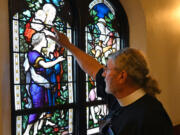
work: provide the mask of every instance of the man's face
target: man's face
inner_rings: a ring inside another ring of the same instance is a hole
[[[107,62],[107,67],[105,68],[103,73],[102,74],[103,77],[104,75],[106,84],[106,90],[105,88],[106,93],[112,94],[117,90],[119,86],[118,85],[118,72],[115,68],[115,65],[112,59],[109,59]]]

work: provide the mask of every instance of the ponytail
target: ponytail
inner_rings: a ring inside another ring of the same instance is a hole
[[[152,96],[156,96],[155,95],[160,93],[161,91],[158,86],[158,85],[157,81],[150,76],[149,76],[145,78],[144,82],[143,87],[145,91],[146,92]]]

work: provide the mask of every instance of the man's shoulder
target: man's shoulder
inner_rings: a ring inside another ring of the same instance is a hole
[[[143,106],[143,120],[150,124],[150,122],[154,123],[155,121],[157,125],[159,123],[163,124],[167,123],[171,124],[171,121],[165,109],[160,101],[156,98],[152,96],[148,95],[146,95],[144,100],[142,101],[144,101]]]
[[[104,71],[104,69],[102,68],[100,68],[96,75],[96,82],[99,82],[105,79],[104,78],[102,75],[102,74]]]
[[[147,119],[149,119],[161,116],[163,113],[163,115],[167,113],[166,112],[160,101],[154,97],[151,96],[147,94],[145,95],[141,98],[132,104],[128,107],[126,108],[132,112],[133,112],[133,116],[137,117],[137,118],[139,117]]]

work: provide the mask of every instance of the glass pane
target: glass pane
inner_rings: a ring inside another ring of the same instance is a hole
[[[99,131],[99,123],[98,125],[99,120],[103,118],[107,115],[108,111],[107,107],[105,106],[107,105],[97,105],[99,106],[95,106],[87,107],[87,111],[86,109],[87,113],[87,133],[88,135],[96,133],[100,132]]]
[[[53,41],[49,38],[47,38],[47,35],[55,36],[53,29],[50,27],[54,26],[60,31],[64,33],[69,37],[70,41],[72,40],[72,34],[71,27],[69,23],[65,22],[57,15],[61,10],[64,4],[63,0],[59,1],[53,1],[52,4],[49,0],[44,1],[40,0],[36,1],[32,1],[26,0],[27,5],[29,6],[28,10],[25,10],[19,13],[15,13],[12,20],[12,35],[13,40],[12,47],[13,53],[14,87],[15,110],[25,109],[26,103],[32,102],[30,103],[29,108],[37,107],[41,107],[47,104],[50,106],[58,104],[73,103],[73,90],[72,59],[72,55],[68,51],[63,48],[59,46]],[[36,104],[37,100],[41,102],[37,106]]]
[[[30,84],[22,85],[16,85],[14,86],[15,102],[15,106],[16,110],[20,110],[34,108],[38,108],[50,106],[54,106],[56,105],[72,103],[73,99],[73,91],[72,86],[73,88],[73,83],[61,83],[58,85],[61,85],[61,89],[56,88],[58,87],[51,89],[45,89],[37,87],[36,88],[36,84],[33,84],[29,85]],[[44,85],[46,85],[45,83]]]
[[[101,63],[101,64],[106,65],[106,61],[109,55],[120,49],[120,39],[119,34],[115,29],[112,24],[112,23],[115,18],[115,13],[113,8],[112,7],[106,0],[102,1],[94,0],[89,5],[89,13],[90,15],[93,19],[93,23],[89,23],[86,27],[85,29],[86,33],[86,52],[92,56]],[[93,101],[90,97],[94,94],[95,84],[95,83],[92,79],[92,78],[87,75],[86,76],[86,81],[88,81],[88,83],[86,85],[86,101]],[[100,98],[96,98],[95,100],[99,99]],[[97,97],[97,96],[98,95],[94,96]]]
[[[89,24],[85,27],[86,35],[85,34],[86,42],[86,53],[90,54],[92,56],[103,65],[106,65],[106,62],[109,55],[120,49],[120,38],[119,34],[112,25],[115,18],[115,14],[114,10],[110,4],[105,0],[93,0],[89,5],[89,13],[92,19]],[[96,106],[92,106],[88,108],[87,109],[87,134],[93,134],[98,132],[99,130],[98,120],[106,116],[108,111],[106,105],[100,105]],[[90,76],[86,75],[86,101],[88,102],[90,101],[101,100],[101,98],[97,96],[96,85],[96,83]]]
[[[51,135],[68,134],[72,134],[73,132],[73,109],[68,109],[70,110],[58,110],[54,112],[44,112],[36,114],[25,115],[19,116],[16,117],[16,135],[36,135],[34,134],[41,135],[48,135],[53,134]]]

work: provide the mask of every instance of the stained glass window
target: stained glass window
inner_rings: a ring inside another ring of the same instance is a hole
[[[106,62],[108,58],[108,56],[115,52],[121,48],[123,48],[124,44],[120,42],[122,40],[119,32],[115,28],[113,24],[113,22],[115,19],[117,13],[115,13],[114,9],[110,3],[108,1],[104,0],[93,0],[89,5],[89,12],[92,21],[89,22],[85,28],[86,35],[86,53],[87,53],[92,56],[103,65],[107,66],[106,65]],[[100,105],[96,106],[93,106],[87,107],[87,134],[93,134],[99,132],[99,128],[98,121],[107,115],[108,111],[107,106],[105,105]],[[89,76],[86,73],[86,81],[87,79],[86,88],[86,101],[88,102],[92,102],[96,100],[101,100],[101,98],[97,96],[96,82]],[[120,25],[118,21],[115,25]]]
[[[99,133],[99,126],[98,121],[109,113],[104,100],[97,96],[96,82],[92,78],[81,71],[79,67],[75,62],[71,53],[50,39],[47,35],[55,36],[52,26],[63,33],[68,36],[69,40],[87,53],[92,56],[103,65],[106,65],[106,61],[109,55],[120,49],[128,46],[128,24],[125,12],[118,1],[112,0],[41,0],[9,0],[10,20],[10,37],[11,67],[11,81],[12,115],[12,134],[21,135],[42,135],[46,134],[53,135],[60,135],[73,134],[77,135],[94,134]]]
[[[18,8],[17,4],[14,5],[17,12],[12,13],[12,38],[13,40],[11,46],[12,50],[13,64],[13,74],[14,101],[15,111],[21,111],[35,109],[73,103],[73,85],[72,81],[73,77],[72,72],[73,68],[72,63],[72,57],[71,53],[66,50],[47,37],[47,35],[55,36],[52,26],[56,27],[60,31],[64,33],[69,37],[70,41],[72,40],[72,33],[70,24],[57,15],[61,13],[61,9],[65,6],[68,8],[63,0],[46,1],[40,0],[34,1],[30,0],[22,1],[22,2],[26,3],[27,8]],[[40,112],[26,115],[21,115],[16,117],[16,134],[20,135],[23,134],[27,135],[30,134],[50,134],[67,132],[68,134],[73,132],[72,120],[73,121],[73,108],[65,110],[67,111],[62,110],[43,112],[41,109]]]

